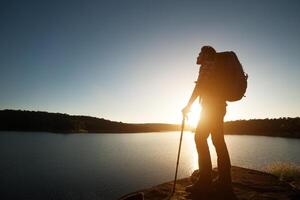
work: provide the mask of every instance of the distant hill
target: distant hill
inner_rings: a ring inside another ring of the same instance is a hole
[[[0,130],[17,131],[33,131],[65,133],[85,132],[98,133],[128,133],[149,132],[180,131],[180,125],[174,124],[153,123],[135,124],[112,121],[101,118],[86,116],[78,116],[59,113],[52,113],[37,111],[9,110],[0,110]],[[225,122],[224,127],[225,134],[252,135],[277,136],[284,137],[300,138],[300,117],[294,118],[263,119],[240,120]]]
[[[228,134],[251,135],[257,135],[272,136],[285,137],[300,138],[300,117],[295,117],[297,118],[289,118],[267,119],[261,119],[241,120],[225,122],[224,129],[225,133]]]
[[[147,124],[132,124],[112,121],[101,118],[92,117],[88,116],[77,116],[65,114],[57,113],[52,113],[36,111],[8,110],[0,110],[0,130],[19,131],[39,131],[52,132],[63,133],[82,132],[105,133],[118,133],[141,132],[151,132],[168,131],[172,131],[179,130],[179,126],[174,124],[161,124],[157,123]]]

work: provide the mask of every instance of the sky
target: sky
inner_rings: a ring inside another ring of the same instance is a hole
[[[11,1],[1,0],[0,8],[0,109],[15,109],[56,112],[80,115],[88,115],[118,121],[135,123],[154,122],[181,123],[181,110],[189,99],[198,75],[199,66],[195,64],[200,48],[204,45],[211,45],[218,51],[234,51],[238,56],[245,70],[249,75],[246,97],[238,102],[228,103],[225,120],[264,118],[293,117],[300,116],[300,70],[299,66],[300,50],[300,5],[299,1],[284,0],[280,1],[272,0],[248,1],[154,0],[98,1],[94,0],[76,1],[29,1]]]

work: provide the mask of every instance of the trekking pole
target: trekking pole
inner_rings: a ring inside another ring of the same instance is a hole
[[[176,183],[177,179],[177,175],[179,162],[180,157],[181,147],[183,135],[185,120],[185,115],[183,115],[182,123],[181,128],[181,132],[179,146],[177,158],[176,168],[175,172],[175,176],[173,186],[172,195],[174,194],[175,190]]]

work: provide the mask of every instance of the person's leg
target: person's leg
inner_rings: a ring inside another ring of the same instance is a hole
[[[209,126],[207,122],[206,118],[207,117],[202,115],[202,119],[199,122],[195,132],[195,141],[196,147],[198,154],[199,175],[199,180],[202,182],[211,183],[212,177],[211,172],[212,174],[212,169],[211,158],[207,141],[207,139],[209,135]]]
[[[201,194],[199,195],[209,194],[212,190],[212,168],[211,159],[208,146],[207,139],[209,135],[210,131],[209,129],[208,116],[204,114],[204,113],[203,109],[201,115],[201,120],[200,120],[196,129],[195,135],[195,139],[196,147],[198,154],[199,174],[197,182],[192,185],[186,187],[186,191],[191,193],[194,194]]]
[[[212,137],[212,141],[215,147],[217,155],[217,160],[219,175],[219,181],[223,184],[231,184],[231,164],[229,155],[227,147],[225,142],[224,135],[223,124],[224,124],[223,120],[226,110],[221,110],[216,112],[215,115],[214,120],[215,118],[214,123],[212,126],[212,130],[211,135]]]

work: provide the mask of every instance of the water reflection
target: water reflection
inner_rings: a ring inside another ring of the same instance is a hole
[[[180,133],[176,132],[162,133],[120,134],[73,134],[69,135],[42,133],[2,133],[0,135],[0,191],[3,199],[97,199],[115,199],[123,194],[152,186],[164,182],[172,180],[174,176]],[[226,136],[226,140],[233,165],[258,169],[273,162],[286,161],[300,164],[300,139],[279,138],[256,136]],[[178,177],[188,177],[197,167],[197,154],[194,141],[194,134],[190,132],[184,132]],[[216,166],[216,154],[212,143],[209,137],[208,143],[210,148],[213,166]]]

